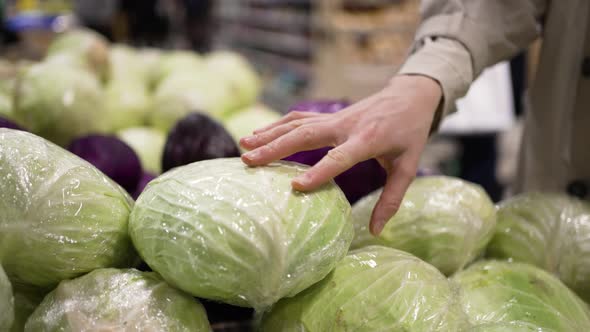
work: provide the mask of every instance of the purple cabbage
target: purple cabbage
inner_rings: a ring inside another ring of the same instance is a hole
[[[23,130],[21,127],[14,122],[5,118],[1,117],[0,118],[0,128],[6,128],[18,130]]]
[[[132,197],[136,200],[143,191],[149,182],[156,178],[157,177],[153,174],[148,172],[143,172],[138,183],[136,187],[136,190],[133,192]]]
[[[135,193],[142,174],[142,169],[140,161],[133,149],[123,142],[114,136],[94,135],[90,135],[73,140],[68,149],[68,150],[73,153],[89,162],[120,185],[130,193]]]
[[[240,151],[234,140],[221,124],[204,114],[195,112],[188,115],[176,123],[168,135],[163,152],[162,169],[165,172],[173,168],[204,160],[220,158],[239,157]]]

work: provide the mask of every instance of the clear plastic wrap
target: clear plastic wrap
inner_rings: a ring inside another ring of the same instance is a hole
[[[354,332],[364,331],[413,332],[452,332],[468,331],[469,326],[465,315],[461,310],[457,291],[447,279],[435,268],[412,255],[395,249],[379,246],[371,246],[351,251],[326,278],[295,297],[283,299],[274,306],[272,310],[263,316],[260,331],[265,332]]]
[[[501,203],[498,210],[498,223],[495,234],[487,249],[487,255],[494,258],[508,259],[533,264],[555,274],[569,287],[585,300],[590,302],[590,203],[563,194],[553,193],[537,193],[533,192],[516,196]]]
[[[0,260],[13,283],[51,288],[61,281],[103,267],[129,266],[136,257],[127,230],[129,216],[133,202],[125,191],[87,162],[35,135],[11,129],[0,129]]]
[[[159,273],[170,283],[195,296],[258,309],[263,309],[286,296],[293,296],[326,276],[348,250],[353,234],[349,205],[344,195],[333,182],[311,193],[294,192],[291,187],[292,178],[302,173],[307,167],[293,163],[281,162],[262,167],[251,168],[242,163],[238,157],[203,161],[177,168],[152,181],[138,199],[130,219],[130,234],[138,251],[151,268]]]
[[[99,269],[79,278],[61,282],[57,288],[46,296],[39,306],[29,318],[25,326],[25,332],[77,331],[75,332],[95,331],[158,332],[207,332],[211,331],[204,308],[198,301],[166,284],[155,272],[142,272],[132,269],[121,270],[113,269]]]
[[[12,288],[11,284],[1,265],[0,268],[0,331],[8,331],[12,325],[14,320],[14,300]]]
[[[518,329],[505,329],[500,331],[527,331],[526,327],[533,331],[550,332],[562,332],[569,331],[573,332],[590,331],[590,317],[587,305],[560,281],[552,275],[538,268],[528,264],[496,261],[483,261],[475,264],[453,276],[452,280],[460,286],[462,307],[474,325],[480,324],[484,325],[479,331],[498,331],[499,327],[495,330],[491,329],[496,323],[500,326],[517,326]],[[490,325],[487,330],[485,328],[486,323]]]
[[[415,179],[410,186],[396,215],[390,219],[378,238],[370,234],[368,228],[372,211],[382,191],[377,191],[362,199],[353,206],[353,217],[355,225],[355,237],[351,248],[356,248],[373,244],[382,245],[402,250],[413,254],[438,268],[444,274],[449,275],[460,269],[480,255],[492,237],[496,221],[496,211],[493,203],[481,187],[459,179],[443,176],[428,176]]]

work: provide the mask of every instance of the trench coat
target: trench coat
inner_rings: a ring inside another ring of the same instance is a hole
[[[535,79],[526,96],[525,126],[520,153],[518,171],[514,191],[564,191],[580,197],[588,197],[590,189],[590,24],[590,0],[423,0],[421,7],[422,21],[418,29],[411,52],[400,70],[399,74],[415,74],[429,76],[440,83],[444,97],[434,122],[455,111],[455,101],[466,93],[470,84],[487,67],[512,57],[525,49],[538,38],[542,38],[542,46]]]

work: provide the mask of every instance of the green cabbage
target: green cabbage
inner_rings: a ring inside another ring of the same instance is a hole
[[[564,194],[542,193],[525,193],[503,202],[499,205],[498,214],[498,223],[495,234],[487,249],[487,253],[490,257],[506,259],[530,263],[557,275],[562,281],[584,299],[590,302],[590,203],[573,198]]]
[[[92,70],[100,76],[104,78],[108,71],[109,63],[109,42],[101,35],[89,29],[78,29],[63,33],[57,37],[49,46],[47,52],[47,57],[49,58],[57,54],[70,54],[78,58],[88,66]]]
[[[481,187],[462,180],[444,176],[418,177],[410,186],[397,213],[387,224],[379,237],[373,237],[368,230],[371,213],[380,195],[380,190],[358,201],[353,208],[353,217],[355,224],[355,236],[352,247],[356,248],[372,244],[377,244],[396,248],[413,254],[433,265],[446,275],[450,275],[470,262],[483,252],[493,233],[496,221],[495,208],[492,201]]]
[[[155,66],[155,82],[160,83],[172,75],[175,74],[190,72],[195,73],[201,72],[206,69],[203,59],[196,53],[188,51],[177,50],[179,51],[168,52],[161,56]]]
[[[76,331],[126,331],[207,332],[211,331],[204,308],[194,299],[169,286],[155,273],[142,272],[132,269],[123,270],[111,269],[99,269],[77,279],[64,281],[44,299],[28,320],[25,327],[25,332]]]
[[[16,287],[14,290],[14,308],[15,318],[10,332],[23,332],[26,321],[42,301],[46,293],[30,287]]]
[[[130,234],[137,249],[147,263],[173,285],[195,296],[258,309],[263,309],[285,296],[293,296],[326,276],[346,253],[352,239],[352,225],[350,219],[350,206],[342,192],[333,182],[312,193],[298,193],[291,189],[291,178],[302,173],[306,168],[299,164],[282,162],[256,168],[247,167],[237,157],[202,161],[174,169],[152,181],[138,199],[130,219]]]
[[[238,108],[245,107],[254,103],[261,91],[261,81],[256,72],[247,60],[240,55],[236,53],[225,51],[219,51],[209,54],[205,59],[207,67],[213,72],[223,77],[231,86],[235,94],[233,107]]]
[[[110,81],[105,90],[104,98],[105,112],[103,115],[104,119],[107,123],[106,127],[113,131],[117,131],[126,128],[136,126],[142,126],[147,122],[148,116],[152,108],[152,100],[143,81],[131,79],[118,80]]]
[[[100,84],[94,76],[85,70],[60,63],[50,63],[33,64],[21,77],[17,91],[15,109],[15,118],[33,132],[60,145],[67,145],[73,138],[87,134],[105,131],[103,108],[103,94]]]
[[[1,265],[0,268],[0,331],[8,331],[12,325],[14,320],[14,300],[12,288],[11,284]]]
[[[0,259],[8,275],[14,283],[50,288],[62,280],[74,277],[101,267],[128,266],[135,257],[127,231],[128,220],[133,202],[126,192],[87,162],[43,139],[25,132],[0,128]]]
[[[230,86],[226,84],[220,76],[204,70],[196,72],[187,71],[169,76],[159,85],[155,93],[153,109],[150,119],[150,124],[166,132],[176,124],[176,122],[190,113],[199,111],[210,115],[219,119],[231,111],[232,98]]]
[[[136,153],[141,160],[142,166],[145,170],[154,174],[160,174],[162,169],[162,155],[166,138],[164,133],[158,129],[145,127],[135,127],[133,128],[128,128],[117,133],[117,136],[131,147]]]
[[[223,121],[225,127],[232,136],[237,142],[243,137],[251,135],[254,130],[270,124],[277,121],[281,118],[281,114],[262,105],[255,105],[253,106],[239,111],[231,115]]]
[[[519,331],[534,327],[534,331],[552,332],[565,331],[590,331],[590,317],[587,305],[556,278],[545,271],[528,264],[491,261],[475,263],[467,269],[456,274],[453,279],[461,288],[461,303],[470,320],[474,324],[486,324],[495,323],[520,325]]]
[[[6,94],[5,94],[0,91],[0,116],[4,117],[9,119],[13,117],[13,108],[12,95]]]
[[[149,85],[149,76],[148,69],[144,64],[143,59],[140,57],[139,52],[129,46],[117,44],[111,47],[109,57],[110,65],[109,80],[114,81],[120,80],[127,81],[136,81],[142,84],[146,89]]]
[[[467,327],[467,320],[459,305],[457,293],[448,280],[432,266],[409,254],[398,250],[380,246],[369,246],[352,252],[338,264],[332,273],[315,285],[294,297],[284,299],[277,303],[270,312],[264,315],[261,325],[261,332],[290,331],[312,332],[377,331],[397,332],[450,331],[461,331]]]

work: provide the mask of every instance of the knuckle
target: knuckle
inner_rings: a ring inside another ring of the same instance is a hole
[[[297,119],[291,122],[291,126],[294,128],[292,129],[300,127],[304,125],[304,123],[303,119]]]
[[[337,148],[335,148],[328,151],[327,156],[328,158],[337,163],[341,165],[347,166],[350,165],[350,158],[346,153],[341,150]]]
[[[302,140],[305,144],[310,144],[314,143],[317,136],[316,132],[313,127],[309,126],[302,126],[301,128],[300,126],[299,134]]]
[[[394,212],[398,211],[401,206],[401,201],[402,200],[397,197],[392,197],[388,198],[382,202],[381,206],[385,211],[393,213]]]
[[[299,111],[293,111],[289,113],[289,117],[290,115],[292,119],[298,119],[303,118],[306,114],[305,112]]]
[[[409,180],[410,181],[412,181],[416,176],[416,170],[415,168],[411,166],[401,165],[398,170],[397,172],[399,175],[400,176]]]

